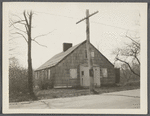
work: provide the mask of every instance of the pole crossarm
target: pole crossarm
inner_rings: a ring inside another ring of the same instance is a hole
[[[82,19],[75,24],[77,24],[90,17],[98,13],[98,11],[95,12],[87,17],[86,17]]]

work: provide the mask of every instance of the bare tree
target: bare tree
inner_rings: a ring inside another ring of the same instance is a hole
[[[36,98],[33,91],[33,76],[32,71],[33,73],[32,66],[31,50],[32,45],[32,41],[36,43],[41,46],[46,47],[46,46],[39,43],[36,39],[42,36],[44,36],[50,33],[52,32],[47,33],[47,34],[39,35],[33,38],[32,37],[32,21],[34,13],[31,11],[27,12],[29,11],[24,11],[23,14],[23,18],[19,17],[18,15],[12,14],[14,16],[18,19],[15,21],[10,18],[9,23],[9,27],[13,28],[12,30],[16,29],[15,30],[15,32],[10,32],[11,35],[19,35],[19,37],[21,37],[26,41],[28,48],[28,54],[27,52],[28,60],[28,86],[29,92],[33,99],[37,99]],[[16,38],[15,36],[14,38]],[[24,27],[21,27],[22,26]]]
[[[132,73],[139,77],[140,76],[140,72],[138,70],[138,72],[134,70],[134,66],[132,65],[137,64],[136,66],[140,67],[140,58],[139,60],[140,52],[140,42],[137,40],[139,37],[134,38],[127,35],[126,34],[126,38],[130,39],[131,41],[131,43],[129,44],[125,44],[127,45],[123,48],[118,48],[113,52],[116,56],[115,58],[115,62],[118,61],[123,62],[121,63],[126,64]]]
[[[126,78],[126,83],[128,83],[133,74],[132,73],[126,64],[122,64],[120,70],[121,68],[121,76],[123,77],[121,77],[125,84],[124,78],[125,80]]]

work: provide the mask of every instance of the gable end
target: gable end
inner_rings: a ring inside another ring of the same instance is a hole
[[[99,53],[111,64],[114,68],[114,66],[103,54],[98,50],[96,49],[98,48],[94,48],[96,47],[90,43],[91,46],[97,51],[98,51],[98,53]]]

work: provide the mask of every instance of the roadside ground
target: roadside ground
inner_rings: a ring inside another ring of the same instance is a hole
[[[139,109],[140,107],[140,89],[135,89],[137,90],[130,90],[117,92],[98,94],[100,95],[89,95],[76,97],[60,98],[51,99],[47,99],[36,101],[11,103],[9,105],[10,107],[8,108],[13,109]]]
[[[65,88],[63,89],[54,89],[42,90],[35,92],[36,96],[37,96],[38,100],[48,99],[61,98],[73,97],[80,96],[91,95],[95,93],[91,93],[90,94],[89,89],[77,88]],[[101,88],[96,88],[96,92],[97,90],[99,94],[105,93],[109,93],[113,92],[129,90],[139,89],[140,87],[139,83],[130,83],[132,84],[128,84],[124,86],[123,85],[119,86],[113,85],[105,86],[99,87]],[[27,92],[21,93],[23,92],[11,92],[9,95],[9,99],[10,103],[13,102],[19,102],[28,101],[32,101],[32,100]]]

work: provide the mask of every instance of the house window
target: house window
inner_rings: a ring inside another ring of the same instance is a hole
[[[77,78],[77,69],[70,69],[70,77],[74,79],[75,78]]]
[[[48,69],[48,79],[50,79],[50,69]]]
[[[91,52],[91,57],[94,58],[94,51]],[[85,50],[85,58],[87,58],[87,50]]]
[[[84,71],[83,72],[82,70],[81,75],[84,76]]]
[[[35,72],[35,79],[38,79],[38,75],[36,74],[39,72]]]
[[[104,77],[108,77],[108,75],[107,68],[102,68],[102,76]]]
[[[45,76],[44,75],[44,70],[42,70],[42,78],[43,80]]]
[[[47,79],[47,70],[45,70],[45,79]]]
[[[94,52],[95,51],[91,52],[91,57],[94,58]]]
[[[87,58],[87,50],[85,50],[85,58]]]
[[[42,78],[42,71],[39,71],[40,78]]]

